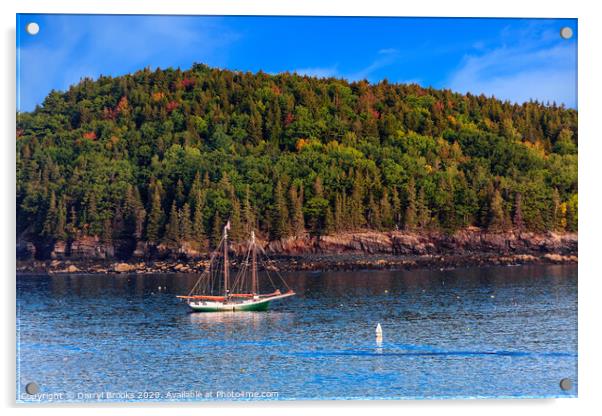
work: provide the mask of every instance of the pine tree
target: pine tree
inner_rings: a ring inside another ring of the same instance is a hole
[[[256,223],[255,214],[253,208],[251,204],[251,196],[250,185],[246,185],[245,196],[242,215],[243,215],[244,227],[245,235],[249,235],[253,231],[254,231],[256,227]]]
[[[369,209],[368,216],[368,221],[371,228],[378,230],[382,228],[381,213],[378,205],[374,199],[373,194],[371,193],[369,194],[368,211]]]
[[[392,187],[392,193],[391,198],[393,214],[393,225],[397,228],[401,224],[402,218],[401,200],[399,196],[399,193],[396,187]]]
[[[491,198],[490,204],[489,217],[489,229],[496,231],[501,231],[504,227],[504,215],[503,200],[500,193],[498,189],[495,189],[494,193]]]
[[[386,229],[392,229],[394,221],[393,220],[393,214],[391,204],[389,200],[388,191],[384,187],[380,202],[380,206],[381,220],[382,226]]]
[[[47,209],[46,213],[46,217],[43,225],[42,234],[47,237],[53,238],[55,237],[54,233],[57,220],[58,212],[57,214],[56,197],[55,192],[51,191]]]
[[[280,180],[278,180],[274,192],[274,199],[271,216],[271,239],[279,239],[287,237],[290,232],[289,218],[286,200],[284,196],[283,186]]]
[[[66,228],[67,219],[66,204],[64,198],[61,198],[61,201],[58,206],[57,215],[57,221],[55,226],[54,233],[55,238],[63,241],[67,239],[67,235]]]
[[[97,236],[101,234],[102,230],[102,223],[99,216],[97,209],[96,201],[96,197],[95,193],[90,193],[88,199],[87,213],[86,217],[89,224],[89,234]]]
[[[73,239],[77,236],[78,228],[78,221],[76,209],[74,205],[72,205],[70,211],[70,217],[69,222],[67,227],[68,231],[68,236]]]
[[[203,200],[197,197],[197,200],[194,211],[193,226],[193,240],[202,248],[206,247],[207,241],[205,232],[205,228],[203,214],[204,207]]]
[[[551,220],[551,224],[549,228],[552,230],[561,230],[563,221],[563,214],[561,209],[561,205],[560,196],[557,188],[554,188],[552,192]]]
[[[197,171],[191,186],[188,197],[188,202],[190,206],[195,207],[199,199],[204,197],[203,192],[203,186],[202,186],[200,173],[201,172]]]
[[[335,195],[334,214],[333,213],[334,221],[334,231],[341,231],[345,229],[345,214],[344,195],[338,193]]]
[[[430,227],[431,223],[431,212],[426,199],[424,188],[420,188],[418,195],[416,206],[417,217],[416,219],[418,226],[422,229]]]
[[[151,208],[148,221],[147,230],[147,237],[150,242],[156,243],[161,239],[165,215],[162,207],[161,196],[159,189],[155,189],[152,195]]]
[[[146,211],[143,204],[138,188],[134,186],[134,220],[135,224],[134,231],[134,237],[137,239],[141,239],[143,235],[144,229],[144,224],[146,217]]]
[[[348,215],[350,227],[355,230],[360,228],[365,225],[364,207],[363,201],[364,193],[363,185],[364,187],[364,182],[361,174],[357,173],[353,185],[353,189],[349,206],[349,211],[350,211]]]
[[[324,196],[324,192],[322,180],[320,176],[316,176],[314,183],[313,189],[314,191],[314,196],[319,198],[323,198]]]
[[[292,231],[293,235],[298,236],[302,236],[305,232],[305,228],[303,212],[303,199],[302,190],[300,189],[301,193],[297,191],[297,186],[294,184],[292,184],[289,190],[289,197],[291,217]]]
[[[186,242],[190,242],[193,238],[193,223],[192,223],[190,206],[188,203],[184,203],[183,207],[179,210],[179,236],[181,241]]]
[[[219,214],[219,212],[214,213],[213,221],[213,225],[212,230],[211,241],[212,245],[214,248],[218,246],[220,241],[221,241],[222,236],[223,226],[222,220]]]
[[[327,205],[326,210],[324,224],[324,230],[325,234],[331,234],[334,230],[334,218],[332,210],[329,205],[328,207]]]
[[[239,241],[243,240],[249,236],[244,234],[244,229],[241,217],[241,209],[240,202],[236,196],[233,191],[231,198],[231,206],[232,206],[230,218],[231,228],[229,233],[233,241]]]
[[[113,239],[113,228],[111,219],[107,217],[108,218],[104,218],[103,222],[101,235],[101,239],[105,244],[109,244],[112,243]]]
[[[415,229],[417,224],[417,210],[416,197],[415,182],[413,177],[410,177],[406,189],[406,197],[405,224],[405,229],[410,231]]]
[[[181,178],[179,178],[176,185],[175,194],[175,199],[177,206],[181,206],[183,203],[185,197],[184,186],[183,182]]]
[[[164,238],[165,242],[172,245],[179,243],[180,239],[180,227],[177,207],[175,199],[170,210],[169,218],[168,222],[166,226]]]
[[[524,224],[522,210],[522,195],[520,192],[516,192],[515,194],[514,213],[513,219],[513,223],[516,229],[520,231],[524,228]]]

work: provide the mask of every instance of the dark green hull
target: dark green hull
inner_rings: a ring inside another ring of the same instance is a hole
[[[189,305],[193,311],[198,312],[217,312],[240,311],[264,311],[268,310],[270,301],[266,301],[248,304],[241,304],[221,305],[218,307],[206,305]]]

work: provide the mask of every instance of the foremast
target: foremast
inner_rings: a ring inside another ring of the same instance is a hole
[[[258,292],[258,288],[257,269],[257,263],[256,248],[255,235],[254,231],[251,231],[251,236],[252,258],[252,279],[251,284],[252,292],[255,296]]]
[[[229,293],[229,270],[228,247],[228,231],[230,228],[230,222],[228,221],[224,227],[224,239],[223,243],[224,257],[224,296],[227,297]]]

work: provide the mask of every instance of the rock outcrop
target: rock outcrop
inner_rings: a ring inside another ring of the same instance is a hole
[[[114,257],[114,249],[113,245],[101,241],[99,237],[95,236],[83,236],[76,239],[71,242],[70,251],[70,257],[77,258],[102,259],[108,259]]]
[[[471,227],[452,234],[437,232],[417,232],[395,231],[386,232],[370,231],[347,232],[316,237],[307,235],[288,238],[270,242],[259,239],[259,243],[268,253],[285,256],[301,256],[311,254],[376,254],[400,256],[423,255],[460,255],[481,253],[486,254],[511,255],[522,254],[542,254],[576,255],[578,248],[578,233],[540,233],[513,231],[494,233]],[[83,236],[70,242],[57,241],[53,244],[48,256],[41,259],[108,260],[114,259],[127,260],[136,259],[149,261],[154,260],[197,260],[207,256],[207,250],[201,250],[192,243],[185,242],[177,246],[162,243],[157,245],[142,241],[135,242],[128,256],[115,256],[115,246],[101,241],[98,237]],[[36,247],[33,242],[19,240],[17,247],[17,255],[20,260],[32,260],[36,253]],[[231,248],[235,254],[244,254],[248,246],[244,243],[232,243]]]
[[[437,232],[417,233],[397,231],[387,232],[366,231],[322,236],[318,238],[303,237],[291,238],[271,242],[265,247],[269,252],[285,255],[300,255],[311,253],[332,254],[353,253],[407,255],[444,254],[494,253],[504,254],[519,253],[552,253],[567,254],[576,253],[578,248],[578,238],[577,233],[552,233],[538,234],[530,232],[519,232],[513,231],[497,233],[486,232],[474,227],[459,231],[451,235]]]

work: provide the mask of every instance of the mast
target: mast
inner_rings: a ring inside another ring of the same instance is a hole
[[[224,295],[226,296],[228,295],[229,277],[229,272],[228,249],[228,231],[230,228],[230,222],[228,221],[224,227]]]
[[[256,254],[255,235],[254,231],[251,231],[252,256],[252,293],[257,295],[258,291],[257,271],[256,258]]]

